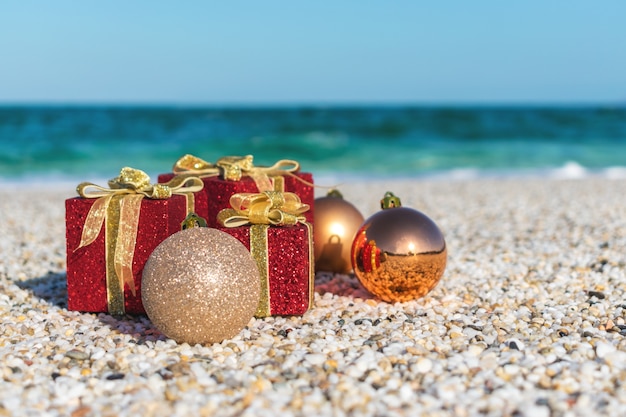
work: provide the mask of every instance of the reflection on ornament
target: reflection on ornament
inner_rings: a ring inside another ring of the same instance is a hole
[[[391,302],[412,300],[423,296],[436,286],[444,272],[447,258],[447,249],[443,235],[434,222],[419,211],[401,206],[400,199],[388,192],[381,203],[384,209],[367,219],[360,228],[353,242],[351,253],[351,259],[355,274],[366,289],[383,300]]]
[[[219,342],[233,337],[248,324],[256,310],[260,299],[260,277],[256,263],[245,246],[232,236],[218,230],[204,227],[190,227],[169,237],[154,250],[144,268],[142,279],[142,301],[148,317],[162,333],[178,342],[186,342],[190,344]]]
[[[364,219],[360,212],[350,203],[344,200],[341,194],[336,190],[331,190],[326,197],[315,199],[314,224],[314,245],[315,267],[316,271],[326,271],[340,273],[347,273],[351,272],[350,244]]]

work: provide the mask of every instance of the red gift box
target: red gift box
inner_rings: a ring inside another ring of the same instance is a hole
[[[123,188],[105,189],[86,182],[79,186],[79,194],[86,196],[85,187],[95,187],[100,190],[87,198],[77,197],[66,200],[67,289],[68,295],[68,309],[87,312],[108,312],[112,314],[132,313],[137,314],[145,313],[141,300],[141,275],[146,262],[156,246],[169,236],[181,230],[181,224],[192,210],[205,211],[207,203],[205,193],[192,194],[191,190],[198,191],[202,186],[202,182],[196,178],[193,186],[175,191],[175,195],[165,196],[147,195]],[[91,233],[91,239],[85,239]]]
[[[263,317],[277,315],[302,315],[312,307],[314,277],[311,258],[312,252],[311,234],[310,225],[304,224],[288,227],[265,226],[261,225],[243,226],[235,228],[217,227],[236,238],[250,250],[259,267],[261,278],[261,299],[255,317]],[[255,240],[267,242],[261,244],[261,249],[250,247],[255,245]]]
[[[265,192],[264,193],[236,194],[231,197],[229,203],[232,208],[222,210],[218,216],[218,222],[223,226],[217,228],[236,238],[246,246],[257,263],[259,269],[261,284],[261,298],[255,317],[262,317],[277,315],[302,315],[313,305],[314,289],[314,275],[312,229],[311,224],[305,221],[304,214],[309,207],[302,203],[295,193]]]
[[[309,205],[309,210],[304,214],[307,222],[313,224],[313,205],[314,201],[313,178],[312,173],[299,172],[297,162],[284,160],[278,162],[272,167],[252,167],[252,156],[240,157],[223,157],[214,165],[191,155],[184,155],[174,166],[174,173],[161,174],[158,178],[158,183],[164,183],[169,181],[177,175],[192,175],[200,177],[204,183],[204,191],[208,196],[208,212],[198,214],[206,219],[209,227],[218,227],[217,216],[220,211],[230,207],[229,202],[230,197],[237,193],[256,193],[269,190],[291,192],[297,194],[304,203]],[[286,169],[280,168],[284,166],[290,166]]]

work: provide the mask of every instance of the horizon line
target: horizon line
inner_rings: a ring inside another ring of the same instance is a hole
[[[532,107],[570,107],[574,108],[587,107],[626,107],[626,101],[601,100],[538,100],[534,101],[508,100],[459,100],[455,101],[421,100],[360,100],[356,101],[344,100],[311,101],[307,100],[295,101],[262,101],[258,100],[242,101],[179,101],[175,100],[151,101],[134,101],[120,100],[116,101],[100,100],[8,100],[0,100],[0,108],[13,107],[115,107],[120,108],[135,107],[158,108],[294,108],[357,108],[380,107]]]

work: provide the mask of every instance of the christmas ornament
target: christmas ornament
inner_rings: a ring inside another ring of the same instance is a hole
[[[366,289],[383,300],[390,302],[413,300],[423,296],[433,289],[439,281],[445,269],[447,256],[447,249],[443,235],[435,223],[424,214],[416,210],[401,206],[400,199],[388,191],[381,202],[383,210],[368,218],[359,229],[353,242],[351,253],[352,265],[357,277]]]
[[[350,203],[343,199],[342,194],[336,190],[331,190],[326,197],[315,199],[314,224],[314,247],[315,267],[316,271],[327,271],[339,273],[349,273],[352,269],[350,254],[350,246],[357,231],[365,219],[360,212]]]
[[[161,332],[178,342],[186,342],[190,344],[220,342],[236,335],[249,322],[256,310],[260,299],[260,280],[257,265],[247,249],[234,237],[215,229],[203,227],[191,227],[171,235],[158,246],[149,257],[144,269],[142,279],[142,301],[148,317]]]

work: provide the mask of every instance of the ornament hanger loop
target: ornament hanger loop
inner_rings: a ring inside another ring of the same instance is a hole
[[[333,188],[329,190],[327,194],[327,197],[339,198],[343,199],[343,195],[338,189],[334,188]]]
[[[380,202],[382,210],[383,209],[387,209],[396,207],[400,207],[402,206],[400,198],[396,196],[391,192],[387,191],[389,192],[386,192],[383,198]]]

